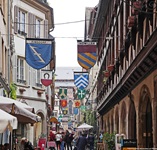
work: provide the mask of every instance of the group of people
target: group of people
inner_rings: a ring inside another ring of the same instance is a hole
[[[75,150],[86,150],[86,149],[90,150],[94,150],[94,143],[95,137],[93,133],[94,132],[89,132],[91,133],[87,134],[83,132],[82,133],[81,132],[79,136],[76,140],[76,143]]]
[[[51,141],[55,141],[56,142],[56,146],[57,150],[86,150],[86,149],[90,150],[94,150],[94,143],[95,137],[93,133],[94,132],[91,132],[88,134],[84,132],[70,132],[67,130],[64,132],[57,132],[55,135],[51,130],[50,133],[50,139]]]
[[[54,132],[50,130],[50,135],[49,133],[50,139],[50,141],[55,141],[56,142],[56,146],[57,150],[63,150],[67,149],[68,150],[72,150],[72,144],[71,144],[74,138],[74,133],[72,132],[70,133],[67,129],[66,132],[57,132],[56,134],[52,133]]]
[[[58,132],[55,134],[51,129],[49,135],[49,140],[52,141],[54,141],[56,143],[56,147],[52,147],[49,149],[62,150],[86,150],[86,149],[90,150],[94,150],[94,143],[95,137],[93,133],[93,132],[88,133],[88,134],[85,132],[77,132],[71,131],[70,133],[67,129],[65,132]],[[27,150],[34,150],[32,143],[26,138],[22,138],[21,141],[22,149]]]

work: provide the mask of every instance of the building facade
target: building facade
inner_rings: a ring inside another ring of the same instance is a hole
[[[98,6],[95,11],[91,11],[92,15],[88,37],[93,40],[97,40],[97,48],[98,60],[97,62],[99,67],[97,79],[97,110],[99,114],[98,124],[100,133],[102,131],[111,133],[115,132],[119,134],[125,134],[126,139],[137,139],[137,146],[141,148],[157,147],[157,104],[156,106],[157,98],[156,92],[157,58],[157,50],[156,48],[157,44],[156,39],[157,25],[156,2],[155,0],[123,1],[121,0],[100,0]]]
[[[8,13],[8,1],[2,0],[0,2],[0,10],[1,8],[0,17],[0,21],[1,19],[0,24],[0,95],[4,95],[4,92],[5,90],[9,93],[10,90],[8,84],[9,79],[10,81],[9,76],[9,71],[10,69],[8,65],[8,58],[10,53],[9,52],[10,48],[9,50],[9,45],[8,43],[10,39],[8,39],[8,34],[10,34],[10,29],[8,25],[9,18],[7,17],[9,16]]]
[[[35,109],[36,114],[41,117],[41,121],[31,126],[28,124],[24,124],[21,122],[19,122],[19,127],[16,133],[18,137],[28,137],[30,141],[32,141],[36,146],[36,142],[41,136],[47,138],[48,130],[49,118],[52,114],[51,106],[53,103],[53,93],[54,85],[46,87],[41,84],[42,70],[38,70],[34,69],[26,63],[25,58],[25,46],[26,38],[30,38],[43,39],[54,38],[49,36],[49,32],[53,31],[54,26],[53,13],[53,9],[48,5],[47,1],[35,0],[13,0],[11,6],[12,4],[12,17],[11,21],[12,29],[12,36],[11,41],[14,46],[12,52],[11,58],[12,62],[11,66],[12,72],[12,83],[16,84],[17,90],[16,89],[17,100],[18,100],[31,106]],[[48,66],[42,69],[51,70],[53,74],[55,67],[55,60],[53,59]],[[52,51],[55,51],[54,47]],[[52,53],[55,55],[55,52]]]

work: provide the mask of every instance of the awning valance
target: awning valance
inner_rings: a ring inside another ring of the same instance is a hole
[[[31,112],[34,112],[34,108],[30,106],[13,99],[1,96],[0,97],[0,109],[1,109],[13,115],[14,116],[16,116],[18,120],[18,122],[27,123],[33,123],[37,122],[39,117],[35,114]]]
[[[1,113],[0,122],[0,133],[2,133],[8,128],[11,132],[12,130],[13,129],[17,129],[17,126],[18,122],[16,117],[11,115],[4,111],[0,109],[0,115]]]
[[[57,118],[55,117],[51,117],[49,121],[53,123],[57,123],[58,124],[59,123]]]

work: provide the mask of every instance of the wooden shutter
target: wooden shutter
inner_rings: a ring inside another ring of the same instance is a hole
[[[44,38],[48,38],[48,20],[44,20]]]
[[[32,38],[36,37],[35,36],[35,17],[32,13],[28,13],[28,28],[27,32],[28,30],[27,37]]]
[[[35,15],[32,15],[32,26],[31,24],[32,28],[32,38],[35,38],[35,33],[36,23],[36,19]]]
[[[17,55],[14,55],[13,64],[13,82],[15,82],[16,84],[17,80],[17,57],[18,59]]]
[[[14,33],[18,33],[18,17],[19,7],[15,6],[14,7]]]

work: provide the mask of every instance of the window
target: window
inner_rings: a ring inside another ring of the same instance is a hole
[[[36,85],[37,87],[41,87],[42,89],[42,85],[40,81],[41,81],[41,72],[42,71],[38,70],[36,72]]]
[[[25,35],[25,32],[26,28],[25,30],[26,17],[26,13],[20,10],[18,12],[18,33],[22,35]]]
[[[41,23],[39,19],[36,19],[36,26],[35,31],[36,29],[36,36],[35,34],[36,38],[40,38],[40,23]]]
[[[17,82],[23,83],[27,82],[24,80],[24,59],[19,57],[17,60]]]

